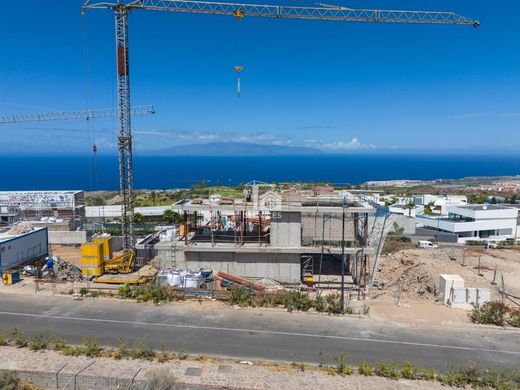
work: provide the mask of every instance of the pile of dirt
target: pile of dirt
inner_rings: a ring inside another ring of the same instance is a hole
[[[21,221],[13,224],[11,228],[7,233],[9,235],[19,235],[27,233],[33,231],[34,229],[33,225],[31,223],[23,221]]]
[[[434,300],[439,288],[439,282],[438,277],[425,262],[421,262],[418,256],[412,253],[407,253],[407,251],[402,251],[394,255],[385,256],[382,260],[376,276],[377,284],[379,290],[377,296],[386,295],[396,296],[404,293],[409,299],[421,299]]]

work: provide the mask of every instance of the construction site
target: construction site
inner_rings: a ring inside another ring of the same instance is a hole
[[[373,283],[379,257],[386,235],[394,225],[389,212],[357,195],[345,191],[313,192],[273,192],[268,184],[253,182],[247,186],[242,199],[226,199],[215,193],[207,199],[190,199],[171,206],[174,211],[181,209],[183,223],[140,239],[134,233],[134,187],[132,127],[132,116],[156,113],[152,106],[131,106],[129,40],[129,16],[131,12],[145,10],[195,14],[228,15],[240,21],[247,17],[328,21],[402,23],[473,26],[478,27],[479,21],[449,12],[362,10],[326,5],[304,7],[226,3],[222,2],[172,1],[93,2],[86,0],[82,7],[83,16],[98,9],[112,12],[115,19],[116,68],[118,109],[75,111],[3,116],[0,123],[18,123],[65,120],[89,120],[117,117],[118,129],[119,169],[121,208],[121,233],[119,253],[113,254],[112,237],[96,234],[92,237],[79,237],[84,217],[84,201],[82,192],[58,193],[0,193],[4,223],[25,224],[27,232],[20,234],[19,240],[39,223],[51,223],[45,229],[53,231],[52,224],[61,223],[69,224],[68,234],[49,240],[55,244],[81,245],[81,276],[98,282],[138,284],[155,276],[153,269],[163,272],[197,272],[197,278],[203,274],[223,272],[245,278],[274,280],[278,283],[341,290],[343,302],[346,289],[356,291],[359,297],[364,297]],[[4,270],[25,264],[29,257],[6,253],[13,249],[8,245],[0,267]],[[48,252],[46,272],[53,276],[53,262],[59,262],[58,257]],[[234,66],[237,76],[237,97],[241,92],[240,75],[245,68],[241,63]],[[16,218],[36,221],[30,222],[16,222]],[[98,148],[95,143],[91,148],[95,156]],[[145,277],[141,267],[146,267]],[[66,215],[60,208],[68,210]],[[194,285],[200,287],[198,280]]]
[[[316,366],[311,383],[334,383],[335,388],[346,388],[344,378],[353,374],[406,380],[437,381],[439,386],[460,384],[430,370],[481,359],[486,367],[506,368],[517,363],[519,342],[515,332],[520,323],[520,260],[516,229],[520,222],[514,198],[511,206],[467,205],[467,197],[423,194],[421,202],[410,194],[380,194],[360,185],[294,182],[234,181],[229,177],[227,185],[206,179],[185,188],[164,187],[159,200],[155,189],[136,188],[134,164],[135,145],[158,133],[152,124],[138,128],[133,118],[157,114],[153,105],[132,105],[129,40],[134,18],[144,11],[226,17],[242,24],[246,18],[266,18],[281,24],[284,20],[338,22],[479,27],[480,21],[453,12],[439,11],[356,9],[337,5],[277,5],[181,0],[83,1],[81,15],[102,13],[113,17],[115,37],[113,108],[1,115],[0,124],[16,125],[36,122],[85,121],[88,131],[90,194],[83,189],[0,191],[0,323],[13,327],[9,334],[0,329],[1,352],[17,346],[16,365],[1,361],[0,369],[15,370],[50,388],[139,388],[136,383],[147,383],[143,373],[164,362],[186,388],[286,388],[290,377],[292,388],[311,388],[291,374],[305,371],[305,360]],[[97,150],[111,147],[118,158],[116,194],[107,203],[102,188],[95,188],[99,177]],[[240,60],[233,63],[233,98],[243,99],[244,75],[249,69]],[[114,136],[96,142],[91,120],[113,120]],[[254,364],[270,368],[280,382],[272,387],[267,372],[261,379],[250,377]],[[42,354],[47,370],[27,368],[35,350]],[[339,142],[342,151],[364,146],[354,137],[350,143]],[[109,372],[110,362],[118,360],[125,373]],[[80,377],[97,362],[101,374]],[[330,166],[339,170],[368,169],[368,166]],[[479,325],[499,325],[504,335]],[[233,374],[244,374],[247,379],[225,379]],[[485,312],[489,308],[501,311],[497,317]],[[353,356],[352,367],[345,360],[345,354]],[[397,373],[397,360],[407,363]],[[518,384],[516,376],[503,381]],[[399,388],[408,388],[409,382],[399,382]],[[176,166],[190,173],[191,166]],[[414,366],[415,358],[425,369]]]

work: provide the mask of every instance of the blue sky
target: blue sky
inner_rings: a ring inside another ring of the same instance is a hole
[[[520,150],[520,41],[517,28],[520,3],[516,0],[502,0],[499,5],[484,0],[352,0],[332,3],[357,8],[376,8],[450,10],[482,21],[482,27],[332,22],[249,18],[239,21],[226,16],[196,15],[135,11],[130,15],[130,45],[132,100],[134,104],[154,104],[158,114],[134,119],[135,150],[137,154],[170,146],[215,141],[236,141],[314,147],[330,152],[401,151],[419,150],[484,152]],[[0,15],[0,114],[111,107],[116,105],[113,14],[109,11],[90,11],[82,18],[79,0],[29,1],[3,3]],[[98,121],[88,126],[82,122],[35,123],[19,125],[1,125],[2,153],[88,153],[94,141],[102,154],[115,154],[115,121]],[[233,66],[243,64],[242,98],[236,98],[236,78]],[[310,5],[314,3],[305,0],[298,4]]]

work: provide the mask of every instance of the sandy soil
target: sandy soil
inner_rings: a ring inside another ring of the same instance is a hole
[[[72,263],[77,266],[81,266],[81,251],[79,246],[73,246],[61,245],[51,244],[51,254],[54,256],[58,256],[62,259]]]
[[[449,325],[469,323],[468,311],[448,308],[435,301],[439,287],[440,274],[456,274],[464,278],[466,287],[489,288],[492,292],[492,299],[500,300],[500,294],[497,289],[501,284],[501,276],[503,275],[507,293],[520,297],[520,251],[510,249],[506,250],[474,248],[443,248],[435,250],[419,249],[404,249],[387,256],[382,256],[376,277],[377,287],[370,292],[371,315],[377,318],[410,325]],[[492,284],[496,268],[496,285]],[[480,273],[479,277],[479,256],[480,258]],[[510,300],[508,304],[515,306]],[[520,303],[520,298],[514,300]]]

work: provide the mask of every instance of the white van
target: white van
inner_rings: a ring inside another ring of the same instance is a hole
[[[425,241],[419,240],[417,246],[420,248],[433,249],[437,249],[439,246],[437,244],[433,244],[433,243],[429,241]]]

